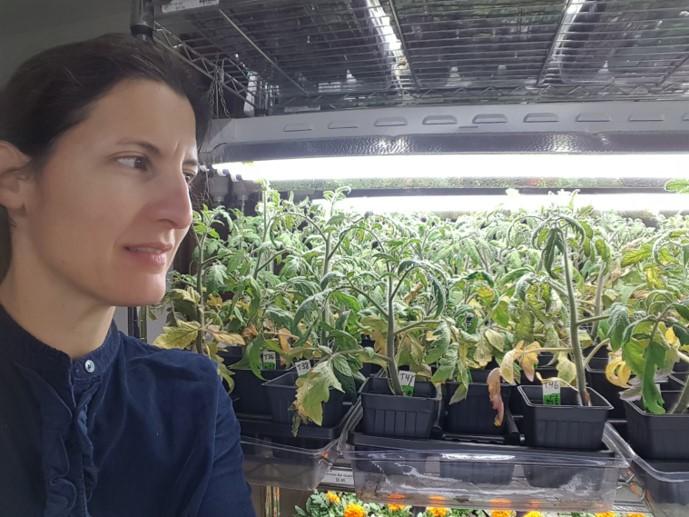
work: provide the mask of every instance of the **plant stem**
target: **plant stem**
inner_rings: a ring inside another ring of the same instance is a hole
[[[562,249],[565,279],[565,286],[567,290],[567,296],[569,308],[569,325],[570,343],[575,364],[577,379],[578,397],[580,405],[590,405],[591,403],[586,384],[584,360],[582,351],[578,336],[579,323],[577,319],[578,310],[571,273],[571,269],[568,244],[565,235],[561,235]]]
[[[601,268],[596,288],[594,311],[594,316],[598,316],[601,314],[602,306],[602,299],[603,289],[605,284],[606,274],[606,265],[601,263]],[[594,342],[596,341],[598,332],[598,321],[594,321],[592,329],[591,336]]]
[[[204,248],[206,237],[205,233],[199,241],[197,236],[197,241],[199,245],[199,262],[196,281],[197,281],[196,287],[199,294],[199,302],[197,308],[197,315],[200,326],[196,339],[195,344],[196,351],[200,354],[204,354],[203,340],[205,332],[205,313],[203,287],[203,278]]]
[[[595,323],[608,318],[610,316],[606,314],[602,314],[604,315],[600,315],[584,318],[580,320],[577,320],[577,326],[581,326],[588,323]]]
[[[609,343],[609,339],[605,339],[595,346],[593,349],[585,359],[584,364],[585,362],[585,366],[587,366],[598,351]]]
[[[404,327],[400,329],[396,330],[395,334],[398,335],[402,334],[414,328],[428,324],[438,324],[442,322],[442,320],[422,320],[413,323]]]
[[[396,362],[396,338],[395,329],[393,285],[393,278],[391,274],[388,278],[388,317],[387,348],[389,381],[394,395],[401,395],[403,394],[399,380]]]
[[[678,414],[682,413],[686,410],[689,405],[689,382],[686,382],[677,401],[673,406],[670,411],[671,414]]]

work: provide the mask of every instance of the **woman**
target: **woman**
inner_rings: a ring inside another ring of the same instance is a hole
[[[96,39],[55,48],[33,57],[15,72],[0,97],[0,515],[13,517],[52,516],[165,516],[253,516],[248,487],[243,477],[238,423],[211,361],[197,354],[155,348],[119,333],[112,323],[114,308],[159,303],[165,291],[166,272],[191,223],[189,184],[198,173],[197,148],[205,131],[208,116],[184,68],[172,54],[125,35],[107,35]]]

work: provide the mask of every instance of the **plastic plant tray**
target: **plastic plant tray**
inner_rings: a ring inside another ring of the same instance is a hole
[[[299,490],[314,490],[321,482],[331,465],[337,457],[337,440],[328,441],[304,439],[261,439],[252,437],[242,436],[241,443],[244,454],[243,469],[248,482],[252,484],[267,486],[277,486],[283,488]]]
[[[624,455],[630,463],[630,470],[634,477],[634,482],[643,494],[644,499],[655,517],[686,517],[689,513],[689,462],[659,461],[647,461],[636,454],[620,433],[624,434],[625,426],[617,423],[609,423],[606,427],[605,436],[613,442]]]
[[[241,431],[243,435],[255,436],[267,438],[293,438],[292,429],[292,423],[287,423],[275,422],[270,415],[251,415],[238,413],[237,417],[240,423]],[[299,428],[296,438],[300,438],[322,440],[330,441],[336,439],[340,434],[355,407],[345,402],[346,412],[344,416],[336,426],[330,427],[325,427],[314,425],[306,425],[302,424]]]
[[[362,498],[381,502],[425,506],[553,511],[574,511],[603,512],[611,509],[615,499],[620,472],[628,467],[628,463],[616,444],[605,440],[600,451],[586,452],[533,448],[495,443],[465,442],[453,439],[433,440],[394,439],[370,436],[355,431],[351,436],[352,447],[343,454],[352,464],[356,492]]]

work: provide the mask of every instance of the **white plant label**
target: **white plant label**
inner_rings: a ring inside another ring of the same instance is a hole
[[[416,374],[412,372],[406,371],[399,371],[398,376],[402,391],[404,395],[411,396],[414,394],[414,389]]]
[[[561,386],[559,381],[555,380],[545,380],[542,385],[543,391],[543,403],[546,405],[561,405]]]
[[[221,0],[171,0],[170,2],[161,6],[162,13],[167,14],[175,12],[212,6],[218,6],[220,1]]]
[[[307,374],[310,371],[311,367],[310,361],[306,360],[302,360],[295,363],[295,367],[297,371],[298,376],[300,377]]]
[[[335,469],[330,469],[326,474],[323,479],[322,483],[325,485],[329,485],[340,486],[351,488],[354,486],[353,473],[351,470]]]
[[[262,369],[269,370],[273,370],[277,368],[276,354],[274,351],[264,350],[261,354],[261,365]]]

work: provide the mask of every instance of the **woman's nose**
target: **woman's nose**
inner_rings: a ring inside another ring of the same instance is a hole
[[[155,215],[158,220],[168,223],[173,229],[186,229],[191,225],[192,219],[192,209],[189,186],[183,173],[181,171],[175,174],[161,174],[158,183],[154,188],[158,191],[154,194],[157,199],[155,211]]]

